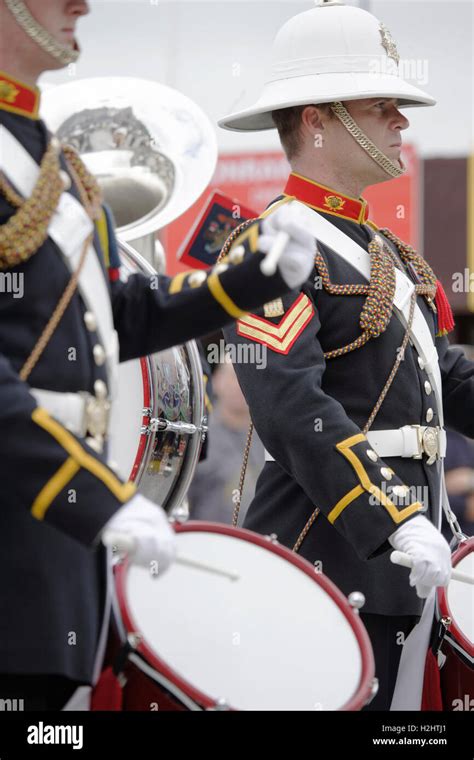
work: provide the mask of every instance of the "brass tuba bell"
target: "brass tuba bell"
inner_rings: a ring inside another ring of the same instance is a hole
[[[214,172],[217,160],[217,143],[214,127],[206,115],[192,100],[173,88],[147,80],[125,77],[106,77],[85,79],[47,88],[42,95],[42,114],[47,124],[62,142],[69,143],[78,151],[88,168],[97,178],[103,191],[105,201],[112,209],[120,239],[130,244],[161,272],[162,247],[156,240],[156,232],[180,216],[196,201],[206,188]]]

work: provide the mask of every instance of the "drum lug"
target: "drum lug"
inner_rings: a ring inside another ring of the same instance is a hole
[[[278,538],[277,534],[273,533],[270,534],[265,536],[265,539],[272,543],[273,544],[277,544],[278,542]]]
[[[364,606],[366,601],[365,597],[363,593],[358,591],[354,591],[349,595],[348,600],[350,605],[353,609],[356,614],[359,614],[359,610]]]
[[[184,501],[181,505],[173,507],[171,512],[169,516],[169,521],[171,524],[175,523],[182,524],[188,521],[189,517],[189,508]]]
[[[365,704],[365,705],[369,705],[373,700],[377,694],[379,690],[379,680],[376,676],[372,680],[370,688],[370,694]]]
[[[150,418],[152,414],[152,410],[153,411],[151,407],[144,407],[142,411],[142,416]]]
[[[129,645],[131,649],[136,650],[140,644],[142,639],[143,638],[141,634],[137,632],[130,632],[127,636],[127,640]]]
[[[231,709],[226,699],[224,698],[218,698],[215,703],[213,707],[207,708],[207,711],[228,711]]]

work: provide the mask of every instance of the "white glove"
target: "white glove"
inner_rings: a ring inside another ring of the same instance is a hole
[[[262,232],[258,240],[258,249],[264,253],[268,253],[275,241],[275,237],[278,232],[285,232],[291,237],[278,260],[278,268],[282,277],[288,286],[292,289],[304,283],[310,275],[314,266],[314,261],[316,250],[316,242],[314,236],[305,230],[300,211],[297,207],[283,205],[263,220],[261,228]]]
[[[107,523],[102,532],[102,541],[107,546],[113,546],[122,535],[126,543],[131,542],[131,547],[128,553],[132,562],[149,568],[153,562],[157,562],[157,571],[160,576],[168,567],[176,555],[176,543],[175,534],[168,521],[168,517],[163,509],[140,494],[135,494],[129,502],[119,509]]]
[[[449,581],[452,569],[451,560],[451,552],[448,544],[442,535],[427,518],[421,515],[417,516],[401,525],[388,539],[390,543],[396,550],[407,553],[411,557],[413,565],[409,578],[410,586],[416,586],[417,595],[421,598],[426,598],[433,587],[446,586]]]

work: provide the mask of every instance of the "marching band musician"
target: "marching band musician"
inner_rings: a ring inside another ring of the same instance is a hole
[[[361,616],[373,645],[379,691],[366,710],[419,709],[425,660],[433,614],[434,588],[448,584],[451,570],[450,548],[438,529],[444,490],[442,462],[446,445],[445,424],[469,437],[474,438],[474,366],[460,350],[450,348],[446,334],[453,328],[452,314],[442,287],[427,262],[392,233],[371,223],[366,201],[360,195],[364,188],[400,176],[405,169],[400,155],[403,131],[410,125],[400,107],[434,105],[433,98],[399,77],[397,47],[386,26],[366,11],[331,0],[320,0],[316,7],[290,19],[278,32],[273,49],[273,69],[260,98],[254,106],[220,120],[222,127],[240,132],[276,128],[292,170],[282,194],[261,216],[269,222],[284,206],[300,213],[300,225],[313,235],[314,269],[305,284],[223,330],[229,344],[266,346],[266,366],[263,370],[248,361],[235,366],[256,430],[268,451],[243,527],[265,534],[271,534],[320,568],[345,594],[358,590],[366,597]],[[411,556],[412,572],[389,561],[393,547]],[[252,225],[235,240],[234,248],[249,249]]]
[[[121,361],[147,355],[212,331],[304,282],[313,266],[306,232],[292,232],[286,214],[281,215],[281,229],[291,235],[273,276],[263,275],[259,265],[275,240],[273,229],[260,238],[257,254],[231,255],[225,264],[206,271],[188,271],[172,278],[160,277],[157,289],[140,273],[122,283],[110,211],[102,205],[97,184],[74,152],[60,146],[38,117],[39,93],[35,83],[43,71],[62,68],[77,59],[76,22],[89,11],[86,0],[0,0],[0,267],[3,287],[0,296],[0,419],[2,428],[0,525],[2,592],[0,596],[0,698],[22,698],[26,709],[58,709],[74,702],[81,686],[87,699],[101,660],[97,659],[106,629],[106,554],[100,540],[117,533],[134,540],[133,561],[147,566],[154,559],[164,571],[174,556],[174,534],[162,509],[138,494],[133,483],[119,480],[107,458],[107,430],[119,352]]]

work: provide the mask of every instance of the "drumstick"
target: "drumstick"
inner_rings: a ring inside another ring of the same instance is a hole
[[[408,554],[398,551],[393,551],[390,556],[391,562],[395,564],[409,568],[413,567],[412,558]],[[474,577],[460,571],[453,569],[451,575],[451,579],[470,584],[474,585]]]
[[[216,567],[205,563],[180,556],[178,556],[173,560],[177,564],[221,576],[226,577],[230,580],[234,581],[239,579],[239,575]],[[135,540],[131,537],[109,531],[107,531],[103,538],[103,542],[106,546],[115,547],[119,552],[132,555],[136,547]]]
[[[275,236],[275,240],[270,249],[261,263],[260,268],[263,274],[270,276],[274,274],[277,268],[278,262],[290,238],[289,234],[283,231],[279,231]]]
[[[198,569],[207,572],[226,577],[233,581],[238,580],[240,576],[236,573],[229,572],[201,562],[180,556],[177,556],[174,561],[178,564],[192,568]]]

